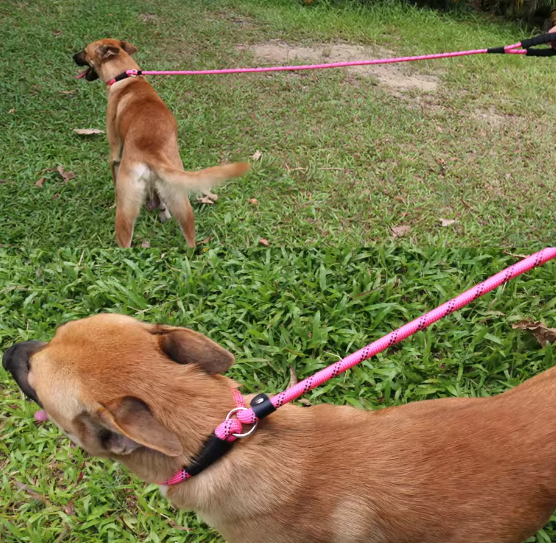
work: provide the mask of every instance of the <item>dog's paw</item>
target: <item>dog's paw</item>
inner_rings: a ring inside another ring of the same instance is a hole
[[[159,219],[161,223],[164,223],[171,219],[171,215],[167,208],[163,210],[161,210],[159,214]]]
[[[197,198],[197,202],[203,204],[212,205],[216,202],[209,197],[205,196],[201,197],[199,197]]]
[[[203,191],[202,193],[204,197],[206,197],[210,199],[214,202],[216,202],[218,199],[218,195],[215,194],[209,191]]]

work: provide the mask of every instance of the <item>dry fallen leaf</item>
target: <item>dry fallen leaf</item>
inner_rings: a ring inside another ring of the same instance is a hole
[[[248,198],[248,203],[256,206],[259,205],[259,204],[258,200],[254,198],[250,198],[249,200]]]
[[[61,176],[66,183],[71,179],[76,177],[76,173],[69,171],[70,172],[65,172],[62,166],[58,166],[56,170]]]
[[[300,398],[299,401],[300,404],[305,407],[310,407],[312,405],[310,401],[304,398]]]
[[[556,328],[548,328],[543,322],[533,322],[530,320],[525,320],[517,323],[512,326],[513,329],[529,330],[534,336],[543,348],[546,347],[547,343],[556,344]]]
[[[91,135],[104,134],[104,130],[94,129],[73,129],[74,132],[80,135]]]
[[[53,200],[57,200],[59,198],[59,194],[57,193],[55,194],[54,194],[52,198]]]
[[[19,489],[24,491],[29,494],[32,498],[40,501],[44,503],[46,503],[49,501],[45,497],[25,484],[17,481],[15,481],[15,484]]]
[[[293,366],[290,366],[289,370],[290,374],[290,382],[287,388],[289,388],[296,385],[298,383],[298,379],[297,377],[294,369]]]
[[[448,219],[440,218],[439,221],[440,221],[442,226],[445,227],[449,226],[457,222],[457,220]]]
[[[260,239],[259,237],[259,243],[264,246],[269,247],[270,245],[267,239],[261,237]]]
[[[202,204],[213,205],[214,203],[214,202],[211,198],[204,196],[203,197],[199,197],[197,198],[197,202]]]
[[[15,113],[16,109],[15,111],[15,108],[11,108],[13,109],[10,109],[8,113],[11,114]]]
[[[41,187],[42,187],[45,180],[45,178],[43,177],[41,178],[36,182],[36,186]]]
[[[393,235],[397,238],[402,237],[407,234],[411,231],[411,227],[407,225],[399,225],[401,226],[392,227],[392,231]]]
[[[74,90],[60,90],[59,93],[64,94],[71,94],[77,92],[75,88]]]
[[[66,515],[70,516],[71,515],[74,513],[74,503],[72,498],[66,507],[64,508]]]
[[[141,245],[142,248],[150,248],[150,242],[148,241],[143,241]]]
[[[251,157],[253,161],[257,161],[261,159],[262,155],[262,154],[258,149]]]
[[[209,235],[208,237],[204,238],[201,242],[200,240],[200,244],[205,244],[209,242],[211,238]]]

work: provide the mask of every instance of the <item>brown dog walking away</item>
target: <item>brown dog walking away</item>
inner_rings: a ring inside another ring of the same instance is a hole
[[[117,242],[120,247],[130,247],[134,226],[142,204],[148,199],[151,208],[160,207],[160,217],[163,222],[169,218],[167,206],[179,223],[189,247],[195,247],[195,229],[193,212],[188,195],[194,191],[200,191],[215,199],[209,189],[229,178],[242,176],[249,170],[248,163],[236,163],[208,168],[197,172],[185,172],[178,150],[177,125],[173,116],[148,82],[142,77],[126,78],[111,84],[113,79],[131,69],[140,69],[131,56],[138,50],[128,42],[111,39],[104,39],[88,44],[84,50],[73,56],[77,65],[89,67],[79,76],[91,81],[100,78],[107,86],[107,133],[110,149],[110,162],[115,189],[117,209],[115,226]]]
[[[194,509],[207,523],[217,528],[230,543],[521,543],[547,523],[556,506],[556,367],[501,395],[488,398],[453,398],[423,401],[369,412],[353,408],[324,405],[302,408],[288,404],[260,422],[252,437],[236,441],[228,454],[191,479],[162,489],[176,507]],[[61,325],[50,343],[32,341],[11,346],[2,360],[26,395],[40,404],[60,429],[91,454],[116,459],[149,484],[166,480],[198,454],[207,439],[235,405],[231,390],[238,385],[220,374],[233,365],[233,355],[204,336],[184,328],[146,324],[127,316],[103,314]]]

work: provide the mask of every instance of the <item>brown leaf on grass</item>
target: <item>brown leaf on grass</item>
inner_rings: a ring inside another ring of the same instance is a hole
[[[192,531],[192,529],[187,527],[178,525],[176,522],[171,519],[167,517],[165,518],[168,518],[168,522],[174,529],[182,531]]]
[[[197,200],[198,203],[210,205],[214,205],[214,201],[210,198],[206,196],[202,196],[204,197],[198,197]]]
[[[64,94],[71,94],[77,92],[77,90],[75,89],[73,90],[62,90],[58,91],[59,93]]]
[[[16,109],[14,108],[11,109],[7,112],[10,114],[11,114],[15,113]]]
[[[102,130],[96,129],[73,129],[74,132],[80,135],[93,135],[102,134],[106,133]]]
[[[457,222],[457,220],[440,218],[438,220],[440,221],[442,226],[445,227],[449,226]]]
[[[25,492],[31,496],[32,498],[40,501],[44,503],[48,503],[48,499],[44,496],[36,491],[25,484],[17,481],[15,481],[15,485],[21,490]]]
[[[59,165],[56,169],[56,170],[61,176],[66,183],[70,180],[76,177],[75,173],[70,171],[68,172],[64,171],[63,167]]]
[[[211,238],[211,236],[209,236],[203,239],[203,240],[198,243],[202,244],[205,244],[209,242]]]
[[[261,237],[260,239],[259,237],[259,244],[263,245],[267,247],[271,246],[270,245],[267,239]]]
[[[527,330],[531,332],[543,348],[546,347],[547,343],[556,344],[556,328],[548,328],[543,322],[534,322],[528,319],[527,320],[521,321],[511,326],[514,329],[518,329]]]
[[[38,187],[42,187],[45,180],[45,178],[43,177],[41,178],[36,182],[36,186]]]
[[[290,365],[289,371],[290,375],[290,382],[287,388],[289,388],[296,385],[298,383],[298,379],[295,372],[294,368]]]
[[[4,179],[0,179],[0,184],[6,184],[7,182],[8,181]]]
[[[253,161],[257,161],[261,159],[262,155],[262,151],[261,153],[258,149],[252,156],[251,158]]]
[[[74,504],[73,499],[71,499],[68,504],[65,508],[64,510],[67,516],[74,514]]]
[[[53,195],[52,200],[57,200],[59,197],[59,193],[57,193]]]
[[[250,198],[249,200],[248,198],[248,203],[252,205],[258,206],[259,204],[258,200],[254,198]]]
[[[150,248],[150,242],[148,241],[143,241],[141,245],[142,248]]]
[[[310,401],[305,398],[301,398],[298,400],[300,404],[305,407],[309,407],[312,405]]]
[[[401,226],[392,227],[391,229],[393,234],[395,238],[403,237],[411,231],[411,227],[407,225],[399,225]]]

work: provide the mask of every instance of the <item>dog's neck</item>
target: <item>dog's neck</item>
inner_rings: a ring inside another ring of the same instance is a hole
[[[177,471],[190,463],[193,458],[200,452],[205,442],[219,424],[223,421],[230,410],[236,407],[232,395],[232,390],[236,385],[233,381],[223,376],[206,376],[206,382],[199,386],[198,376],[192,380],[185,378],[169,379],[163,396],[149,399],[150,405],[156,405],[154,409],[160,422],[177,435],[183,448],[183,455],[172,458],[150,450],[140,450],[135,454],[116,458],[140,478],[150,483],[164,481],[168,479]]]
[[[120,85],[123,81],[127,81],[127,79],[116,83],[110,84],[113,79],[129,70],[139,70],[138,64],[134,61],[132,57],[129,56],[123,60],[115,59],[110,62],[106,62],[102,67],[101,73],[99,75],[104,84],[107,85],[107,89]]]

